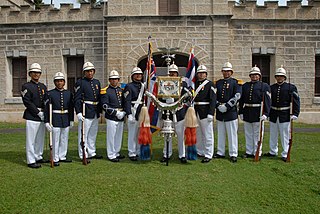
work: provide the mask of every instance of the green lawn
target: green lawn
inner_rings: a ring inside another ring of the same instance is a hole
[[[51,169],[48,164],[44,164],[41,169],[31,169],[26,166],[25,149],[25,133],[20,131],[15,133],[0,133],[0,213],[167,213],[318,213],[320,208],[320,183],[319,179],[320,171],[320,132],[295,132],[291,159],[292,163],[284,163],[278,158],[263,158],[259,163],[239,158],[237,164],[232,164],[226,159],[213,160],[208,164],[201,164],[200,160],[192,161],[185,165],[180,164],[177,155],[176,143],[174,143],[174,156],[167,167],[158,161],[162,155],[162,137],[155,137],[153,143],[153,160],[145,162],[132,162],[127,158],[119,163],[113,163],[106,160],[92,160],[91,164],[83,167],[77,155],[76,132],[71,132],[69,146],[69,157],[75,160],[70,164],[66,163]],[[105,130],[98,134],[97,144],[98,154],[105,156]],[[239,155],[243,154],[245,150],[243,130],[241,126],[239,136]],[[8,124],[0,123],[0,129],[24,127],[24,124]],[[317,125],[295,124],[295,128],[303,127],[307,128],[320,127]],[[266,131],[264,152],[268,152],[268,143],[269,133]],[[123,154],[127,155],[126,132],[123,147]],[[46,146],[45,155],[49,155],[48,146]]]

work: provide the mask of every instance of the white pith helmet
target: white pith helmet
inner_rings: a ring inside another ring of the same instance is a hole
[[[281,67],[277,69],[276,73],[275,71],[275,76],[284,76],[286,79],[286,71],[281,64]]]
[[[176,64],[175,66],[174,62],[173,64],[169,66],[169,72],[177,72],[179,74],[178,68]]]
[[[83,66],[83,71],[94,70],[95,70],[95,69],[94,65],[90,62],[85,62]]]
[[[109,75],[109,79],[120,79],[120,77],[118,71],[114,70],[112,70]]]
[[[226,62],[226,64],[225,62],[222,68],[222,71],[232,71],[233,74],[233,67],[231,63],[230,62]]]
[[[57,72],[54,76],[54,81],[57,80],[65,80],[65,77],[63,73],[61,72]]]
[[[135,74],[143,74],[142,70],[138,67],[137,67],[133,68],[133,69],[131,73],[131,76]]]
[[[29,75],[31,71],[32,72],[42,73],[42,70],[40,64],[36,63],[34,63],[30,65],[29,70]]]
[[[250,72],[249,71],[249,76],[254,74],[258,74],[261,78],[261,73],[260,69],[256,66],[255,66],[253,67],[252,68]]]
[[[197,73],[202,73],[203,72],[207,73],[207,69],[205,65],[200,65],[197,69]]]

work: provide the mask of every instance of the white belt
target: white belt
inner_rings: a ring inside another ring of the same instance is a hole
[[[115,110],[119,111],[123,111],[123,108],[115,108]]]
[[[194,102],[195,105],[209,105],[211,103],[207,102]]]
[[[52,110],[52,114],[53,113],[63,114],[68,113],[68,110]]]
[[[141,101],[131,101],[132,104],[143,104],[143,102]]]
[[[252,104],[244,103],[244,107],[261,107],[261,104]]]
[[[271,106],[272,109],[280,111],[283,110],[289,110],[290,108],[290,106],[286,107],[277,107]]]
[[[84,101],[84,103],[94,105],[96,105],[100,102],[88,101]]]

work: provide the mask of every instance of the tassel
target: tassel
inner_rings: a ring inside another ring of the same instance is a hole
[[[185,145],[187,145],[187,159],[190,160],[195,160],[197,159],[196,140],[196,127],[198,126],[197,119],[194,108],[193,106],[192,106],[188,108],[185,118]]]
[[[150,145],[152,142],[152,140],[150,128],[150,119],[148,114],[148,110],[146,106],[143,106],[140,113],[139,118],[139,125],[140,129],[139,131],[138,142],[141,146],[140,147],[140,159],[143,160],[150,160],[151,153],[150,150]]]

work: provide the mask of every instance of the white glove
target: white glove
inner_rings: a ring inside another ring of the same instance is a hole
[[[291,120],[297,120],[299,118],[297,116],[293,115],[291,116]]]
[[[53,127],[51,127],[53,126],[49,124],[51,123],[45,123],[45,125],[46,129],[50,132],[52,132]]]
[[[242,121],[243,121],[244,117],[243,119],[243,114],[240,114],[239,116]]]
[[[74,125],[74,121],[70,121],[70,127],[71,129]]]
[[[125,112],[121,111],[117,111],[116,116],[119,120],[122,120],[125,115]]]
[[[166,101],[167,104],[170,104],[174,102],[174,98],[167,98]]]
[[[268,118],[267,117],[266,115],[262,115],[260,118],[260,120],[264,121]]]
[[[222,113],[228,112],[227,111],[227,106],[226,108],[225,104],[220,105],[218,106],[218,110]]]
[[[213,115],[208,114],[207,118],[208,120],[208,122],[212,122],[213,120]]]
[[[44,119],[44,112],[40,112],[37,114],[41,120],[42,122]]]
[[[85,118],[83,117],[82,113],[78,113],[77,116],[78,120],[80,121],[84,121]]]
[[[130,123],[134,123],[135,121],[135,119],[131,113],[129,116],[128,114],[128,122]]]

